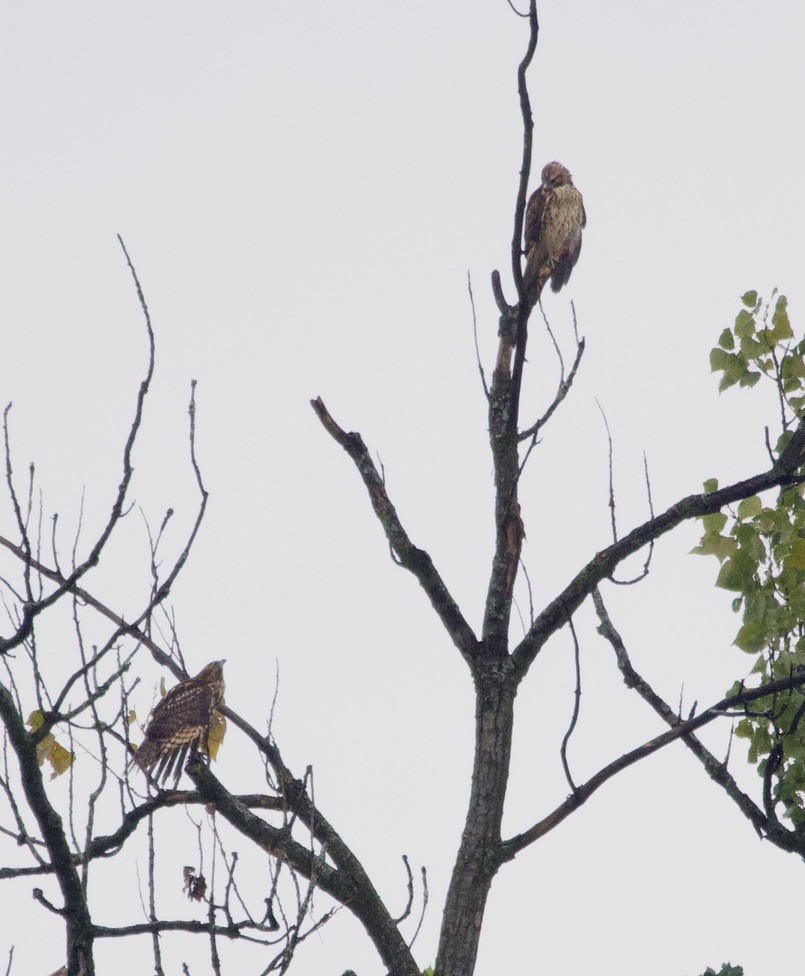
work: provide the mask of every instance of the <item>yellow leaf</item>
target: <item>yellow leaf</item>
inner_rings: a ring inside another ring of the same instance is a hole
[[[39,710],[35,710],[30,715],[27,722],[32,732],[34,732],[41,727],[44,721],[43,713]]]
[[[37,759],[40,767],[46,760],[51,764],[52,770],[51,779],[62,774],[68,769],[75,759],[75,755],[59,744],[52,733],[47,733],[37,745]],[[30,715],[27,722],[33,734],[44,724],[44,716],[41,710],[35,710]]]
[[[52,733],[48,733],[37,745],[37,757],[40,767],[46,759],[51,765],[52,769],[51,780],[65,772],[74,761],[75,755],[59,744]]]
[[[51,779],[55,778],[65,772],[74,761],[75,757],[73,753],[61,746],[55,739],[53,745],[47,757],[53,769]]]

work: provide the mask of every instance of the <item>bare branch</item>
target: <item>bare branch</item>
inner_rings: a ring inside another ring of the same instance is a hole
[[[148,854],[148,902],[147,907],[149,923],[153,926],[158,922],[156,909],[155,872],[155,845],[153,816],[149,816],[147,820]],[[164,971],[162,966],[161,947],[157,931],[152,929],[151,939],[155,976],[164,976]]]
[[[468,270],[467,277],[468,291],[471,305],[473,325],[473,333],[476,356],[476,360],[485,396],[488,402],[490,395],[481,359],[478,341],[477,320],[475,305],[470,272]]]
[[[562,379],[552,402],[539,420],[526,430],[518,435],[518,440],[523,441],[530,437],[535,440],[539,432],[545,425],[566,396],[572,386],[585,349],[585,341],[582,337],[577,346],[577,350],[573,365],[566,379]],[[521,467],[521,472],[524,465],[524,461]]]
[[[617,542],[596,554],[565,588],[537,617],[528,634],[513,652],[512,657],[516,668],[522,675],[526,672],[546,641],[592,592],[593,588],[604,579],[610,576],[624,559],[673,529],[682,522],[719,511],[726,505],[773,488],[802,482],[803,478],[796,473],[802,462],[803,447],[805,443],[805,421],[802,421],[788,446],[776,464],[768,471],[713,492],[687,496],[671,506],[664,512],[637,527]]]
[[[188,765],[188,772],[202,795],[215,804],[217,812],[259,847],[281,858],[303,877],[315,881],[316,885],[351,911],[371,933],[374,944],[389,970],[402,976],[419,976],[419,972],[404,941],[368,877],[352,854],[345,858],[345,851],[325,848],[338,866],[333,867],[292,839],[288,830],[275,828],[253,814],[235,797],[229,794],[204,763],[196,762]]]
[[[546,834],[589,799],[592,794],[607,781],[630,766],[735,709],[783,690],[805,686],[805,668],[801,668],[787,678],[765,684],[755,689],[743,689],[736,694],[725,697],[700,714],[685,721],[680,721],[672,728],[613,761],[583,784],[550,814],[527,830],[503,842],[501,846],[501,864],[511,859],[520,851]],[[786,849],[795,850],[805,856],[805,839],[791,830]]]
[[[413,903],[414,898],[413,877],[407,855],[403,854],[402,859],[405,867],[407,878],[407,890],[408,896],[405,908],[400,916],[394,919],[395,924],[399,925],[403,921],[409,916]]]
[[[478,641],[435,567],[429,554],[413,545],[401,523],[380,476],[359,433],[347,433],[335,422],[321,399],[311,400],[311,405],[325,429],[352,459],[368,491],[374,511],[384,530],[390,546],[404,568],[415,576],[426,593],[452,640],[467,662],[472,664],[478,653]]]
[[[609,504],[613,543],[618,541],[614,484],[613,442],[611,433],[606,415],[599,401],[595,400],[605,425],[608,443]],[[613,575],[608,578],[615,585],[629,586],[639,582],[647,576],[649,571],[654,549],[654,539],[649,542],[648,550],[642,570],[637,576],[627,580],[618,580]],[[643,460],[644,464],[644,472],[650,517],[654,518],[654,513],[647,459],[644,452]]]
[[[206,805],[208,799],[196,791],[178,790],[164,790],[125,814],[119,827],[111,834],[95,837],[81,854],[70,855],[72,864],[79,866],[97,858],[114,856],[122,850],[126,840],[133,834],[141,822],[160,809],[196,805]],[[237,801],[248,809],[258,809],[280,812],[286,807],[282,798],[258,794],[237,795]],[[39,867],[0,868],[0,880],[12,878],[50,875],[55,871],[52,864],[42,863]]]
[[[208,922],[203,922],[196,920],[154,920],[147,922],[115,927],[96,925],[94,929],[96,938],[118,938],[141,934],[150,935],[154,938],[163,932],[184,932],[198,934],[217,934],[233,940],[242,937],[244,930],[254,927],[251,923],[243,922],[230,926],[212,925]]]
[[[521,385],[526,353],[528,321],[534,296],[525,294],[521,266],[524,215],[532,161],[533,120],[526,76],[538,44],[539,28],[536,0],[531,0],[529,7],[529,22],[530,26],[529,41],[525,55],[518,68],[518,89],[523,126],[523,154],[516,202],[514,226],[511,248],[512,271],[518,298],[515,352],[511,386],[511,423],[515,437],[519,426],[519,410]],[[534,294],[539,298],[540,287]]]
[[[0,638],[0,653],[6,653],[23,642],[31,633],[34,619],[42,612],[72,590],[78,581],[92,568],[98,564],[101,554],[115,527],[122,516],[129,485],[133,474],[132,453],[141,426],[145,401],[153,375],[155,360],[155,341],[149,313],[137,274],[122,240],[118,237],[134,282],[145,322],[148,339],[149,355],[145,378],[141,381],[136,401],[135,413],[123,451],[123,475],[107,521],[87,556],[57,588],[47,596],[24,606],[21,622],[15,634],[9,638]],[[31,556],[29,547],[26,552]]]
[[[511,0],[507,0],[508,4],[514,13],[518,16],[524,18],[528,17],[528,12],[521,12],[516,9]]]
[[[568,618],[568,623],[572,637],[574,648],[574,659],[576,683],[574,694],[574,706],[569,726],[563,738],[560,750],[561,759],[566,778],[572,791],[576,792],[576,787],[570,772],[567,756],[567,746],[577,723],[580,709],[581,689],[580,648],[572,618]]]
[[[14,484],[9,436],[9,423],[8,418],[12,405],[8,403],[3,414],[4,447],[6,462],[6,481],[22,543],[22,547],[29,559],[32,553],[30,541],[27,529],[27,520],[23,518],[21,508]],[[24,574],[26,597],[27,604],[33,604],[34,600],[30,580],[30,569],[26,563]]]
[[[423,890],[422,901],[422,908],[416,929],[408,945],[412,947],[418,936],[424,920],[429,901],[429,892],[427,876],[427,869],[422,865],[421,872],[422,886]]]
[[[612,646],[626,686],[635,690],[671,728],[679,724],[680,717],[635,670],[620,634],[614,626],[597,587],[591,594],[600,623],[598,631]],[[762,836],[763,832],[770,833],[763,813],[747,794],[741,791],[727,769],[726,763],[719,761],[692,733],[683,737],[683,741],[699,760],[710,777],[722,787]]]
[[[53,807],[44,785],[42,771],[38,764],[35,745],[7,688],[0,682],[0,716],[8,731],[8,736],[18,760],[23,791],[29,806],[35,817],[51,858],[54,873],[59,884],[64,904],[63,912],[68,934],[68,972],[77,972],[83,967],[86,976],[94,976],[94,965],[92,955],[92,925],[88,906],[66,837],[61,817]]]
[[[539,25],[535,0],[530,0],[529,9],[530,32],[528,46],[518,69],[518,89],[523,127],[523,149],[511,247],[512,272],[519,299],[519,304],[527,307],[528,303],[523,294],[521,262],[524,218],[528,185],[531,169],[533,130],[533,120],[526,76],[536,50],[539,34]]]
[[[595,402],[601,415],[606,431],[608,446],[608,477],[609,481],[608,486],[609,490],[608,501],[610,512],[610,518],[613,543],[617,543],[618,537],[616,519],[616,510],[614,490],[613,440],[607,418],[604,409],[596,397]]]

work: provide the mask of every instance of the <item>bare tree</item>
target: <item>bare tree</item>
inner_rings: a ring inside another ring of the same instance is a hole
[[[600,787],[628,767],[680,739],[762,836],[781,848],[805,856],[799,785],[805,674],[797,641],[802,635],[802,615],[762,626],[775,599],[793,605],[805,578],[805,529],[800,526],[805,437],[802,346],[794,344],[780,299],[772,312],[755,296],[747,294],[734,331],[723,334],[712,365],[724,373],[724,384],[752,385],[763,373],[775,383],[780,399],[779,437],[769,445],[769,467],[725,488],[709,483],[704,493],[688,495],[619,538],[611,493],[613,543],[590,557],[543,608],[532,608],[522,638],[512,639],[515,585],[528,579],[520,556],[528,513],[520,509],[520,479],[540,436],[572,388],[586,345],[576,334],[572,365],[551,392],[540,417],[523,419],[520,414],[535,296],[523,279],[523,225],[532,166],[533,127],[526,75],[537,48],[540,23],[531,0],[527,51],[517,70],[524,143],[510,248],[513,303],[506,299],[499,272],[492,273],[492,287],[500,315],[498,352],[489,383],[479,360],[488,416],[494,483],[495,538],[481,632],[475,633],[428,552],[413,542],[361,435],[342,428],[319,397],[311,403],[322,426],[354,463],[397,565],[414,575],[471,675],[475,691],[475,753],[466,819],[443,911],[435,971],[438,976],[469,976],[474,970],[487,899],[497,872],[584,804]],[[359,919],[389,974],[415,976],[420,972],[411,948],[427,898],[426,874],[417,885],[407,859],[408,899],[402,916],[394,917],[359,860],[315,800],[310,769],[295,773],[286,764],[267,715],[268,732],[260,732],[231,706],[221,705],[218,712],[250,743],[265,770],[258,789],[248,794],[232,793],[199,754],[185,768],[194,790],[160,789],[130,764],[136,719],[130,703],[138,664],[146,654],[181,680],[189,677],[166,599],[190,555],[208,498],[195,453],[195,398],[190,399],[189,459],[200,498],[192,530],[178,553],[166,561],[162,550],[170,509],[150,538],[149,588],[138,613],[126,620],[101,601],[84,578],[102,562],[130,510],[132,459],[154,370],[154,339],[146,299],[124,247],[145,322],[149,354],[123,451],[119,488],[89,546],[77,534],[66,566],[55,517],[48,533],[32,467],[22,489],[13,466],[8,407],[5,413],[6,484],[16,526],[0,542],[16,561],[17,576],[1,579],[9,630],[0,640],[0,709],[4,730],[0,785],[4,798],[0,829],[9,849],[0,879],[41,878],[58,887],[58,896],[35,887],[34,898],[65,923],[67,976],[94,975],[97,940],[146,935],[152,939],[155,972],[163,973],[160,937],[176,931],[208,940],[211,970],[221,973],[220,940],[251,942],[264,973],[288,971],[298,945],[342,907]],[[603,600],[602,584],[639,581],[649,570],[653,542],[694,518],[703,520],[702,552],[722,560],[721,584],[737,592],[746,612],[742,641],[761,658],[758,682],[737,684],[723,699],[685,716],[662,699],[635,667]],[[549,639],[566,628],[572,637],[577,679],[573,718],[556,742],[570,791],[549,812],[512,837],[502,833],[514,729],[514,699]],[[566,754],[581,702],[580,656],[573,615],[589,600],[628,688],[637,691],[668,727],[580,782],[575,778]],[[155,862],[160,819],[168,809],[203,807],[213,811],[197,866],[186,866],[182,880],[187,899],[207,905],[207,920],[165,918],[157,907]],[[144,831],[150,844],[145,919],[113,928],[96,923],[90,873]],[[695,733],[720,717],[738,715],[763,765],[759,802],[739,788],[725,762],[707,750]],[[249,857],[262,865],[263,888],[257,898],[243,888],[239,861],[220,840],[222,825],[250,843]],[[69,776],[71,786],[66,810],[45,778],[46,770]],[[616,574],[628,556],[647,554],[638,580],[617,580]],[[65,623],[72,628],[73,655],[52,655],[53,629],[63,637]],[[74,760],[79,746],[97,761],[91,770]],[[760,502],[762,492],[777,492],[775,504]],[[323,911],[314,902],[314,891],[326,895]]]

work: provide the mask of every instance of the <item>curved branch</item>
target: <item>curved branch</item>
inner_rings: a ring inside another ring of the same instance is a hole
[[[368,491],[374,511],[384,530],[390,546],[400,565],[413,574],[427,594],[436,612],[454,643],[468,664],[472,665],[478,654],[478,641],[435,567],[429,554],[414,545],[403,527],[387,492],[383,479],[377,470],[359,433],[345,431],[335,422],[320,397],[309,401],[324,428],[352,459]]]
[[[581,699],[581,680],[580,647],[573,620],[569,617],[568,622],[574,647],[575,686],[574,699],[574,705],[570,722],[562,741],[560,749],[560,755],[565,775],[571,790],[575,791],[576,787],[570,769],[567,757],[567,748],[571,737],[576,727],[580,711]]]

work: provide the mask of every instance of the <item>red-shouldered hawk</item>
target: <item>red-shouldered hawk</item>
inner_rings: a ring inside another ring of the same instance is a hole
[[[579,256],[582,240],[582,230],[586,225],[586,215],[581,194],[574,185],[569,171],[561,164],[555,161],[546,164],[542,172],[542,184],[531,196],[526,209],[524,234],[526,259],[524,278],[525,294],[532,305],[538,301],[545,282],[550,277],[552,291],[557,292],[567,283]]]
[[[176,784],[187,760],[199,753],[209,754],[209,737],[214,708],[223,702],[224,687],[222,661],[212,661],[194,677],[181,682],[168,691],[152,711],[143,742],[134,754],[134,761],[156,781],[166,781],[174,769]]]

